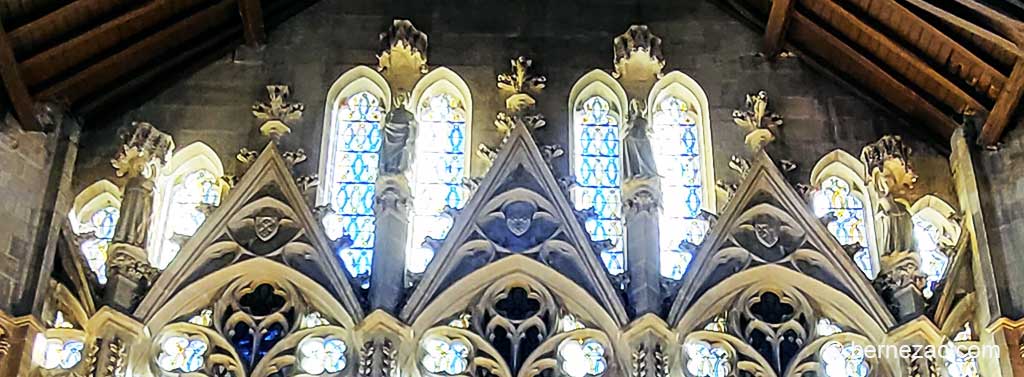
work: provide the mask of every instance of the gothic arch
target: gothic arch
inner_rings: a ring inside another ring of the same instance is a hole
[[[874,219],[874,209],[875,199],[867,184],[866,168],[862,162],[842,149],[837,149],[822,157],[815,165],[812,170],[810,184],[816,189],[820,189],[823,183],[830,178],[834,177],[850,185],[852,195],[860,201],[863,208],[864,225],[863,230],[867,245],[864,245],[871,260],[871,270],[874,274],[868,277],[873,279],[880,269],[879,256],[876,245]]]
[[[105,179],[102,179],[90,185],[84,189],[75,197],[69,218],[73,230],[77,233],[81,232],[81,223],[86,221],[98,210],[108,207],[120,208],[121,200],[121,192],[120,188],[110,181]]]
[[[935,195],[929,194],[920,198],[912,204],[909,210],[912,215],[916,217],[918,216],[940,227],[950,235],[951,241],[955,242],[959,239],[961,232],[960,225],[949,219],[957,215],[957,211],[949,204]]]
[[[454,71],[446,67],[437,67],[418,80],[410,95],[409,102],[412,110],[415,114],[422,101],[438,94],[447,93],[455,96],[462,101],[465,111],[465,122],[468,128],[472,129],[472,124],[473,101],[471,92],[465,81]],[[466,145],[472,145],[469,139],[467,139]]]
[[[628,106],[628,98],[624,89],[619,82],[608,73],[599,69],[594,69],[580,77],[573,86],[570,91],[568,102],[568,106],[570,117],[570,124],[574,124],[573,115],[574,109],[583,101],[591,97],[596,95],[604,98],[612,104],[620,122],[624,120]]]
[[[119,217],[122,197],[120,189],[110,181],[104,179],[96,182],[89,186],[76,196],[68,219],[72,232],[78,237],[73,243],[76,264],[80,263],[92,273],[90,278],[101,284],[106,284],[106,272],[107,252]]]

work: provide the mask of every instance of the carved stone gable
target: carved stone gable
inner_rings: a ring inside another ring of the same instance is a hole
[[[769,156],[763,151],[757,153],[754,163],[742,184],[699,249],[684,278],[669,315],[669,323],[676,323],[708,290],[740,272],[768,265],[785,267],[818,280],[848,295],[861,305],[882,328],[889,328],[894,324],[894,320],[868,279],[862,274],[852,258],[835,239],[786,180]]]
[[[532,258],[562,273],[585,289],[621,323],[628,321],[620,296],[612,284],[607,272],[570,203],[553,175],[526,127],[514,127],[492,167],[465,208],[456,215],[451,233],[441,246],[426,271],[421,283],[414,290],[401,314],[402,320],[414,319],[440,293],[471,272],[499,259],[517,254]]]
[[[254,162],[223,203],[216,209],[193,237],[185,243],[175,259],[156,281],[134,314],[145,320],[155,313],[181,290],[215,271],[255,258],[265,258],[297,270],[317,282],[333,295],[353,317],[361,318],[362,311],[345,269],[341,267],[332,245],[317,222],[296,184],[288,166],[274,143],[270,143]]]

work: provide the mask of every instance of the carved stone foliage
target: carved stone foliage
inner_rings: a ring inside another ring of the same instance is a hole
[[[626,32],[615,38],[613,43],[615,72],[615,77],[630,81],[652,81],[660,75],[665,63],[661,47],[662,42],[661,38],[653,34],[646,25],[632,25]]]
[[[344,328],[338,319],[327,318],[305,296],[301,288],[287,281],[270,282],[243,276],[209,295],[215,300],[191,313],[184,313],[157,331],[149,348],[148,367],[155,375],[200,373],[211,376],[269,376],[275,373],[340,376],[357,367],[358,354],[349,351],[352,340],[351,330]]]
[[[466,367],[461,371],[448,370],[442,372],[449,374],[485,376],[530,376],[579,375],[580,369],[598,371],[597,375],[619,375],[610,339],[607,334],[591,327],[587,319],[582,319],[566,311],[554,294],[537,281],[522,276],[497,280],[471,300],[471,305],[462,312],[439,322],[421,338],[421,367],[429,375],[437,375],[438,371],[432,369],[430,363],[436,356],[430,349],[430,343],[441,340],[453,345],[459,344],[467,350]],[[582,344],[585,348],[582,354],[574,353]]]
[[[286,100],[290,93],[290,88],[285,85],[269,85],[266,87],[269,97],[269,101],[255,104],[252,109],[252,115],[263,122],[259,128],[262,135],[269,137],[276,140],[292,131],[286,123],[300,120],[305,106],[301,103],[288,103]]]
[[[747,135],[745,141],[750,150],[755,151],[761,150],[766,145],[774,141],[778,135],[779,129],[784,123],[782,116],[773,112],[768,109],[768,95],[765,91],[761,91],[755,94],[750,94],[746,96],[745,108],[733,111],[733,119],[735,123],[746,131]]]
[[[121,147],[111,162],[119,177],[153,177],[156,172],[166,161],[174,147],[171,136],[158,130],[151,124],[144,122],[133,122],[131,126],[119,130],[119,136],[122,142]]]
[[[379,68],[389,79],[394,86],[401,91],[411,90],[416,78],[421,74],[427,72],[427,58],[428,38],[426,34],[420,31],[408,20],[395,19],[389,29],[379,35],[380,51],[378,56]]]
[[[533,61],[525,56],[520,56],[511,60],[511,71],[506,73],[499,74],[497,78],[498,82],[498,87],[501,91],[511,94],[506,101],[506,108],[514,113],[535,105],[535,100],[531,97],[538,94],[545,88],[547,79],[545,76],[531,72]]]

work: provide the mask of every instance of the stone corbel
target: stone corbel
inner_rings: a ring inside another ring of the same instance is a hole
[[[626,32],[615,38],[613,42],[615,72],[612,76],[626,82],[646,82],[651,83],[661,76],[665,63],[661,48],[662,42],[661,38],[653,34],[646,25],[632,25]]]
[[[637,215],[642,213],[655,214],[661,205],[660,182],[656,176],[651,178],[643,178],[627,179],[622,186],[623,208],[628,218],[632,215]]]
[[[396,19],[388,29],[380,34],[380,43],[381,49],[378,56],[378,70],[382,72],[393,86],[400,91],[406,91],[411,89],[420,76],[428,71],[427,58],[428,38],[426,34],[420,31],[408,20]]]

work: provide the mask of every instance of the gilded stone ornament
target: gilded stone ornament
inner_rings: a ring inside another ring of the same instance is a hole
[[[542,75],[538,75],[530,71],[533,61],[523,55],[511,60],[512,72],[498,74],[497,78],[498,82],[498,87],[501,91],[509,94],[506,100],[506,108],[513,113],[520,113],[535,106],[536,101],[532,96],[540,93],[546,85],[546,77]]]
[[[762,149],[767,144],[772,142],[777,138],[778,130],[784,123],[783,117],[773,112],[768,109],[768,95],[765,91],[761,91],[756,94],[751,94],[747,95],[744,109],[733,111],[733,121],[747,132],[745,142],[750,150],[756,152]]]
[[[615,77],[630,81],[652,81],[659,77],[665,65],[665,60],[661,49],[662,42],[661,38],[653,34],[646,25],[632,25],[626,32],[614,39],[613,44],[614,55]]]
[[[171,136],[158,130],[151,124],[144,122],[133,122],[130,127],[123,128],[118,132],[122,143],[121,147],[111,162],[119,177],[142,177],[153,178],[161,165],[165,164],[175,146]]]
[[[293,167],[301,163],[307,161],[308,157],[303,149],[299,148],[299,149],[282,153],[282,158],[287,162],[290,167]]]
[[[732,155],[730,158],[729,166],[741,179],[746,178],[750,170],[751,166],[749,161],[737,155]]]
[[[420,76],[428,71],[427,60],[428,38],[426,34],[417,29],[409,20],[395,19],[387,30],[379,35],[380,49],[378,56],[378,68],[388,79],[392,86],[401,90],[410,90]]]
[[[252,108],[252,113],[256,119],[263,121],[259,128],[261,134],[274,140],[278,140],[282,136],[289,134],[291,130],[287,123],[297,121],[301,119],[305,106],[301,103],[291,103],[285,102],[290,93],[290,88],[286,85],[269,85],[266,87],[269,97],[269,102],[259,103],[255,104]]]

